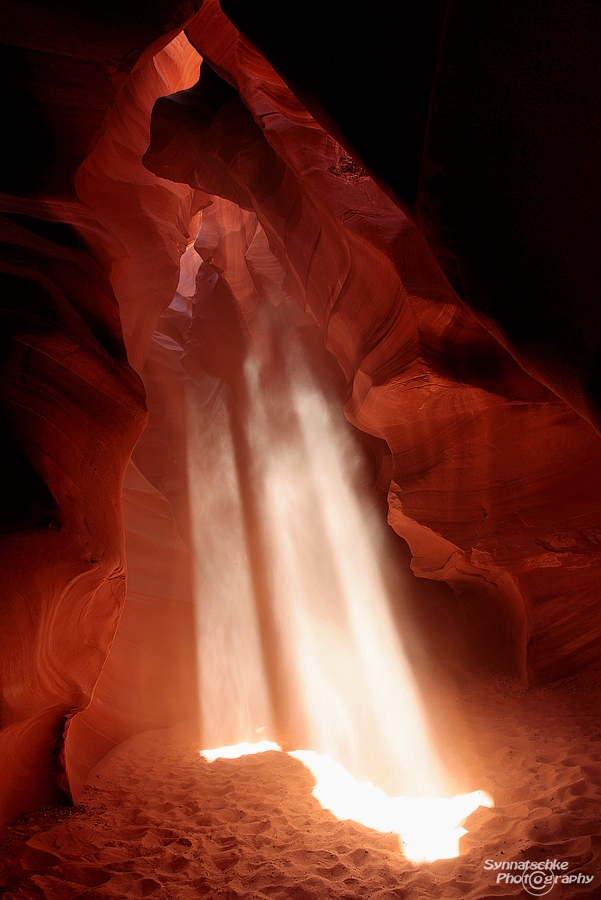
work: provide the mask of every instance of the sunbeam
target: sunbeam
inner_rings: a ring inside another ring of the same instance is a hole
[[[459,795],[436,752],[424,708],[393,614],[383,575],[384,524],[378,518],[367,489],[361,487],[362,457],[338,403],[315,373],[286,303],[263,302],[246,307],[243,320],[233,298],[210,265],[202,264],[196,282],[196,304],[205,303],[204,330],[197,342],[200,364],[213,378],[198,374],[189,410],[189,460],[191,516],[198,569],[203,576],[198,585],[199,672],[204,747],[218,747],[201,753],[209,761],[283,748],[311,770],[316,782],[313,793],[318,802],[340,819],[353,819],[379,831],[398,833],[403,854],[414,861],[457,856],[464,819],[480,805],[492,806],[492,799],[480,791]]]

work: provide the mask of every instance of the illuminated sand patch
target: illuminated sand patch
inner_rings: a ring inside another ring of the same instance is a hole
[[[329,810],[338,820],[350,820],[382,833],[398,834],[402,853],[409,860],[415,862],[430,862],[440,859],[456,858],[460,855],[459,840],[467,831],[463,826],[465,819],[479,807],[491,807],[495,804],[489,794],[479,791],[447,797],[414,798],[401,796],[391,797],[371,783],[358,781],[339,764],[326,755],[305,750],[289,751],[287,755],[300,761],[312,774],[316,782],[312,794],[324,810]],[[281,749],[275,742],[262,741],[254,744],[248,742],[202,751],[200,755],[210,763],[218,759],[232,759]]]
[[[234,745],[226,746],[214,749],[206,750],[201,751],[200,755],[209,762],[213,762],[217,759],[234,759],[249,755],[253,755],[265,752],[274,751],[281,752],[282,748],[277,743],[265,740],[256,743],[244,742]]]

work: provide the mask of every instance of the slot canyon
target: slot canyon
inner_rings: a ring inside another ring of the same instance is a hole
[[[332,1],[288,4],[267,0],[104,0],[1,0],[2,136],[0,176],[0,424],[3,453],[0,519],[3,595],[0,610],[0,895],[8,900],[196,900],[490,900],[495,897],[601,898],[601,76],[601,10],[594,0],[483,4],[468,0],[375,0],[363,9]]]

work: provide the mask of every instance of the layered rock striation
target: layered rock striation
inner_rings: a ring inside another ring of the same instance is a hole
[[[153,112],[151,145],[143,161],[155,173],[218,195],[255,213],[285,274],[284,288],[316,319],[349,387],[345,411],[355,425],[387,441],[391,452],[381,476],[390,480],[390,522],[412,547],[416,574],[449,581],[463,599],[466,619],[475,622],[486,651],[507,657],[533,681],[556,676],[596,661],[601,616],[595,593],[599,562],[596,540],[601,484],[585,475],[598,466],[600,449],[597,433],[556,395],[526,373],[456,297],[417,226],[370,181],[365,171],[316,123],[267,62],[224,18],[216,3],[206,3],[186,31],[204,59],[199,82],[191,90],[158,100]],[[562,638],[556,636],[556,621],[562,621]]]
[[[598,211],[601,187],[599,172],[601,83],[596,62],[601,26],[597,3],[587,0],[576,9],[566,0],[529,4],[506,0],[490,9],[470,0],[429,0],[393,8],[384,0],[371,4],[368,16],[351,16],[338,6],[310,2],[289,11],[273,0],[260,0],[251,7],[240,0],[222,0],[223,12],[257,46],[319,122],[336,134],[420,226],[453,288],[478,318],[533,376],[547,385],[599,429],[599,316],[597,299],[600,287]]]
[[[193,343],[205,327],[182,296],[156,325],[177,291],[180,259],[194,241],[204,213],[203,277],[216,279],[247,318],[258,295],[292,298],[317,324],[334,359],[349,421],[381,441],[379,485],[388,495],[390,524],[410,545],[416,575],[452,584],[464,624],[481,651],[536,683],[597,664],[601,635],[601,609],[596,588],[601,564],[601,446],[598,435],[598,175],[596,170],[598,83],[591,55],[600,23],[593,5],[553,0],[552,14],[508,2],[489,10],[467,1],[405,5],[398,19],[376,2],[368,22],[303,6],[294,28],[281,26],[272,0],[246,5],[224,0],[223,8],[249,37],[243,37],[215,1],[113,5],[75,10],[72,4],[3,4],[3,121],[12,123],[0,172],[2,316],[0,425],[5,451],[1,546],[5,588],[0,635],[0,818],[75,796],[92,765],[113,745],[141,729],[171,724],[196,712],[193,570],[186,474],[185,394],[196,377]],[[147,417],[140,372],[147,386],[151,425],[128,463]],[[390,53],[374,52],[384,28]],[[130,569],[129,599],[124,611],[127,555]]]
[[[0,213],[0,278],[2,282],[1,425],[4,456],[2,470],[2,542],[3,598],[0,631],[1,688],[0,695],[0,820],[5,820],[40,805],[68,800],[71,795],[65,737],[74,716],[89,705],[112,644],[127,593],[122,486],[130,455],[147,419],[142,381],[128,362],[120,318],[125,293],[115,296],[116,276],[126,270],[130,249],[112,223],[76,193],[77,170],[97,145],[106,141],[107,115],[120,116],[115,100],[137,64],[133,85],[143,84],[142,122],[147,121],[155,97],[195,80],[186,75],[184,54],[198,68],[198,57],[186,42],[161,52],[194,11],[159,3],[141,9],[138,4],[74,10],[72,4],[4,4],[1,27],[4,86]],[[129,104],[125,143],[113,142],[107,166],[116,182],[135,158],[134,107]],[[169,255],[171,223],[157,224],[156,210],[139,209],[135,217],[140,246],[155,233],[153,253],[160,244]],[[88,185],[98,170],[98,156],[82,170]],[[159,190],[157,180],[143,173],[147,196]],[[188,225],[190,189],[173,189],[188,205],[183,219]],[[130,682],[125,672],[117,690],[122,694]],[[178,252],[172,252],[176,282]]]

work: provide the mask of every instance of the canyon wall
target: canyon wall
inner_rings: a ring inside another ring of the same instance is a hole
[[[376,0],[362,18],[347,14],[336,4],[325,5],[313,0],[289,10],[274,0],[259,0],[251,7],[242,0],[222,0],[224,14],[257,46],[319,122],[336,134],[420,226],[452,286],[479,319],[539,381],[543,381],[598,428],[601,399],[599,380],[600,286],[598,207],[601,196],[599,167],[601,83],[596,64],[601,28],[597,2],[585,0],[576,8],[567,0],[523,4],[516,0],[503,0],[490,8],[472,0],[429,0],[392,7],[384,0]]]
[[[100,209],[76,193],[77,170],[89,183],[99,159],[89,153],[106,145],[107,116],[120,116],[120,106],[132,85],[143,88],[145,106],[139,104],[143,143],[152,104],[159,94],[192,84],[198,71],[198,57],[183,40],[165,49],[196,9],[157,2],[76,9],[70,4],[4,4],[2,13],[3,113],[0,274],[2,281],[1,427],[4,458],[2,468],[2,542],[3,598],[0,631],[1,688],[0,701],[0,820],[47,803],[64,802],[71,796],[64,740],[74,716],[89,705],[112,644],[127,593],[122,487],[131,452],[147,421],[143,384],[129,363],[123,339],[120,305],[131,286],[115,291],[127,278],[132,248]],[[154,233],[153,258],[160,262],[160,252],[173,262],[167,276],[177,280],[178,249],[174,249],[174,226],[143,204],[133,214],[141,247]],[[143,186],[131,185],[127,204],[137,188],[141,200],[158,195],[158,209],[178,213],[187,227],[191,219],[192,192],[188,188],[164,187],[140,167]],[[115,183],[135,158],[135,107],[130,103],[124,127],[129,138],[121,145],[114,140],[108,165]],[[118,687],[122,702],[132,680],[127,676]],[[146,283],[156,283],[157,272],[148,272]],[[114,207],[127,209],[118,198]]]
[[[12,124],[0,169],[2,314],[1,425],[5,452],[1,546],[5,583],[1,628],[0,819],[75,796],[91,767],[111,746],[139,730],[171,723],[196,713],[195,648],[181,405],[182,353],[164,314],[177,289],[180,257],[219,209],[223,220],[198,251],[246,310],[250,274],[232,269],[225,225],[242,248],[250,221],[283,274],[276,288],[312,317],[337,365],[347,418],[379,441],[379,487],[389,494],[389,523],[410,545],[416,575],[451,583],[466,630],[487,656],[537,683],[597,664],[601,639],[601,608],[596,590],[601,562],[601,446],[598,435],[598,175],[595,169],[599,87],[589,55],[600,23],[589,2],[569,16],[567,4],[553,0],[554,16],[510,2],[486,12],[467,0],[407,5],[397,19],[376,2],[367,19],[305,5],[283,24],[277,3],[224,1],[223,8],[248,36],[244,38],[215,2],[110,4],[81,10],[65,3],[5,3],[3,24],[4,121]],[[151,424],[128,462],[148,416],[140,372],[148,387]],[[129,598],[124,611],[126,556],[130,568]],[[161,423],[168,407],[169,440]]]
[[[593,428],[544,385],[528,374],[456,297],[417,225],[371,181],[366,171],[321,128],[257,50],[233,28],[216,3],[206,2],[186,32],[204,58],[200,80],[191,90],[158,100],[153,112],[151,144],[143,163],[156,174],[205,190],[254,211],[285,274],[284,287],[315,319],[347,382],[346,414],[356,426],[386,441],[390,451],[380,476],[389,482],[390,523],[411,546],[415,573],[451,583],[462,600],[466,620],[477,620],[480,637],[488,652],[505,655],[534,683],[596,662],[600,636],[601,616],[597,595],[600,482],[588,475],[599,466],[601,445]]]

